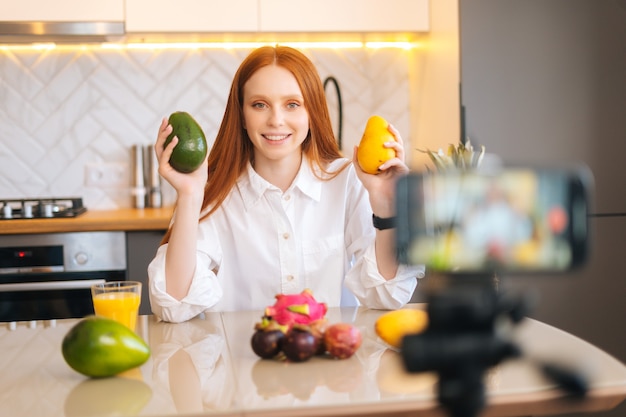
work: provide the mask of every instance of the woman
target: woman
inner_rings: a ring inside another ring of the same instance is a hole
[[[404,151],[398,132],[390,128],[397,141],[385,144],[396,151],[397,157],[381,165],[379,175],[364,174],[355,163],[342,157],[333,134],[322,83],[312,62],[296,49],[280,46],[253,50],[235,73],[222,123],[206,162],[193,173],[183,174],[174,170],[168,162],[177,138],[164,148],[165,138],[173,131],[166,119],[162,121],[155,146],[161,175],[177,190],[176,210],[170,228],[148,269],[150,297],[153,313],[165,321],[179,322],[190,319],[205,310],[222,311],[263,308],[272,304],[277,293],[297,293],[308,287],[317,299],[331,306],[362,304],[374,308],[398,308],[408,302],[416,285],[417,269],[398,265],[393,249],[395,232],[391,229],[377,230],[372,225],[372,212],[382,219],[394,217],[395,180],[409,171],[403,161]]]

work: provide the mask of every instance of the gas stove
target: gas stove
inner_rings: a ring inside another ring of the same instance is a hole
[[[83,204],[82,198],[70,197],[68,198],[51,198],[0,200],[0,220],[29,219],[66,218],[76,217],[88,210]]]

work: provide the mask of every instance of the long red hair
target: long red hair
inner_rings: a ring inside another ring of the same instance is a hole
[[[302,145],[302,151],[309,160],[312,170],[322,180],[332,179],[348,166],[349,162],[333,173],[327,170],[328,164],[342,156],[333,132],[322,82],[314,65],[303,53],[293,48],[284,46],[265,46],[254,50],[245,58],[234,76],[221,125],[208,157],[208,179],[205,188],[202,210],[212,207],[200,220],[209,216],[219,208],[247,166],[254,158],[253,145],[244,129],[243,112],[243,90],[246,83],[255,72],[261,68],[273,64],[285,68],[294,75],[302,93],[304,104],[309,116],[309,132]],[[163,244],[169,240],[170,230],[163,239]]]

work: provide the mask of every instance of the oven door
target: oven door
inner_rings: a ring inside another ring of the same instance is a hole
[[[117,281],[126,280],[126,271],[116,271],[84,272],[63,272],[36,274],[18,274],[0,275],[0,322],[59,319],[66,318],[80,318],[94,313],[90,287],[94,284],[106,281]]]

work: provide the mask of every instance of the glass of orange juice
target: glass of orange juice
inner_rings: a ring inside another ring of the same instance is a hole
[[[91,287],[95,315],[109,318],[117,321],[125,325],[134,331],[135,330],[141,297],[142,283],[135,281],[110,281],[108,282],[96,284]]]

